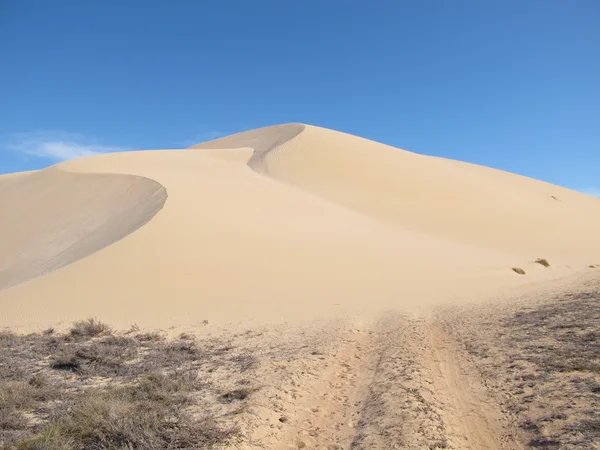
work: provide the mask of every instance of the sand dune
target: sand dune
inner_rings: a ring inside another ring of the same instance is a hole
[[[163,326],[209,322],[286,321],[412,308],[472,297],[479,293],[567,275],[588,268],[600,255],[600,200],[556,186],[480,166],[415,154],[342,133],[316,127],[292,124],[250,131],[194,146],[188,150],[144,151],[101,155],[70,161],[35,173],[0,179],[0,206],[3,212],[0,237],[1,258],[0,326],[34,328],[95,316],[119,325]],[[547,269],[532,262],[541,256],[553,264]],[[528,273],[522,277],[509,270],[518,265]]]
[[[467,163],[425,156],[401,150],[347,134],[316,127],[309,127],[296,138],[275,146],[267,144],[254,154],[248,165],[258,172],[297,187],[327,200],[399,227],[475,246],[495,249],[523,255],[542,254],[562,259],[571,257],[576,264],[578,255],[585,254],[590,245],[589,237],[593,235],[599,221],[600,207],[598,200],[567,189],[512,174]],[[232,142],[241,143],[245,142],[243,133],[192,147],[206,148]],[[252,130],[246,142],[253,142],[258,130]],[[264,129],[263,134],[269,134],[272,129]],[[289,136],[297,129],[289,128]]]
[[[84,257],[120,239],[146,223],[163,205],[166,199],[166,191],[161,185],[149,179],[128,175],[83,175],[64,172],[52,168],[42,171],[4,177],[0,177],[0,209],[3,213],[1,224],[3,236],[0,240],[0,289],[15,285],[59,268]]]

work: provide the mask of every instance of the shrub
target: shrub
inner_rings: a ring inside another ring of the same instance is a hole
[[[537,258],[535,262],[547,268],[548,267],[551,265],[549,263],[546,259],[542,258]]]
[[[76,322],[70,330],[70,336],[76,338],[92,338],[104,334],[108,333],[111,331],[109,326],[93,318],[82,321]]]

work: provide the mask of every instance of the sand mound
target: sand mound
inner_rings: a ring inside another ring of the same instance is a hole
[[[96,174],[83,175],[63,172],[53,167],[45,170],[14,176],[0,177],[0,210],[2,214],[2,238],[0,242],[0,289],[23,282],[69,264],[117,241],[146,223],[163,205],[166,199],[166,190],[154,181],[136,176]]]
[[[94,250],[76,250],[72,263],[41,276],[30,268],[48,263],[21,263],[20,276],[10,275],[11,288],[0,291],[0,306],[4,312],[0,324],[26,328],[94,316],[118,325],[163,326],[209,322],[271,321],[296,320],[412,308],[469,297],[494,289],[567,275],[596,262],[600,249],[600,200],[556,186],[475,165],[414,154],[350,135],[316,127],[292,124],[250,131],[198,145],[189,150],[144,151],[101,155],[68,162],[38,173],[40,186],[75,182],[94,184],[95,201],[51,194],[59,210],[73,219],[52,225],[61,238],[79,242],[77,223],[89,230],[89,223],[113,223],[112,219],[93,221],[94,215],[120,210],[118,230],[94,228],[94,239],[107,236]],[[15,239],[20,222],[55,224],[49,214],[30,206],[1,233],[2,249]],[[41,234],[36,244],[23,237],[10,253],[36,253],[38,248],[53,247],[52,240]],[[148,220],[157,210],[157,186],[164,186],[170,195],[162,210],[136,232],[129,232]],[[23,202],[38,198],[40,189],[18,193]],[[539,256],[550,260],[550,269],[533,262]],[[515,275],[511,267],[525,267],[527,276]],[[146,191],[137,183],[141,178],[154,185]],[[13,193],[13,209],[20,204]]]

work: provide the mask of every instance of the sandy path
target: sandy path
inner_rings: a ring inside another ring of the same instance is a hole
[[[264,365],[258,378],[265,383],[257,396],[248,428],[253,430],[250,440],[239,448],[250,449],[325,449],[330,450],[353,449],[487,449],[510,450],[523,448],[513,437],[510,420],[504,416],[494,393],[488,389],[477,368],[469,361],[468,356],[439,325],[428,318],[390,314],[371,324],[341,323],[311,329],[310,337],[285,338],[291,341],[298,339],[295,359]]]
[[[379,356],[367,398],[364,403],[360,427],[354,439],[352,448],[409,448],[504,449],[516,449],[520,448],[506,432],[500,408],[482,383],[479,374],[449,338],[434,324],[422,318],[397,316],[386,319],[378,325],[377,352]]]
[[[590,296],[597,291],[600,273],[592,272],[576,277],[522,288],[494,300],[493,305],[452,306],[412,315],[387,312],[371,323],[338,322],[308,326],[302,335],[289,330],[277,335],[277,348],[287,341],[294,341],[292,356],[264,366],[259,376],[268,387],[258,393],[256,399],[260,406],[250,427],[256,439],[251,449],[396,449],[517,450],[530,448],[532,442],[568,442],[570,449],[595,448],[594,436],[583,438],[575,430],[589,423],[597,412],[600,377],[579,371],[567,373],[541,367],[537,376],[526,353],[538,347],[548,333],[562,333],[563,339],[580,326],[585,339],[593,335],[599,315]],[[527,319],[549,317],[557,323],[551,328],[525,322],[522,329],[510,324],[511,317]],[[570,314],[546,313],[552,307],[567,308]],[[580,297],[588,309],[577,310]],[[529,347],[534,336],[541,341]],[[557,356],[568,354],[558,348]],[[263,417],[271,417],[266,426]]]
[[[252,449],[311,449],[315,448],[334,449],[350,448],[359,422],[362,402],[373,372],[372,345],[372,336],[364,325],[344,322],[332,322],[324,325],[310,326],[304,330],[282,329],[267,340],[272,342],[273,352],[264,360],[257,374],[262,386],[255,396],[253,405],[248,414],[246,428],[251,430],[246,441],[235,448]]]
[[[370,339],[367,332],[356,330],[343,339],[341,345],[335,352],[335,357],[322,374],[315,378],[315,382],[310,391],[312,395],[303,402],[306,406],[303,411],[296,419],[297,426],[290,428],[284,437],[283,442],[292,442],[281,448],[293,448],[304,445],[309,448],[316,444],[324,446],[329,449],[348,448],[354,438],[362,400],[366,390],[369,377],[373,371],[368,355],[370,348]]]
[[[427,324],[425,328],[426,345],[430,351],[422,361],[424,365],[428,365],[433,375],[433,386],[443,406],[442,416],[455,447],[474,450],[481,449],[499,450],[506,449],[518,449],[523,448],[510,437],[506,435],[507,424],[502,415],[501,408],[484,385],[477,369],[466,357],[449,335],[443,332],[437,324]]]

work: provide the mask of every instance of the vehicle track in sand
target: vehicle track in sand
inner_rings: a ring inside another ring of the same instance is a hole
[[[390,315],[376,326],[378,362],[363,405],[360,425],[351,447],[356,449],[447,448],[476,450],[481,449],[494,449],[501,450],[522,448],[509,434],[508,421],[504,419],[500,406],[487,389],[477,370],[450,337],[433,320]]]
[[[449,334],[433,319],[395,314],[388,314],[370,327],[348,327],[326,337],[334,344],[321,355],[317,350],[311,358],[299,358],[288,363],[278,374],[278,381],[270,381],[267,395],[271,400],[262,404],[264,410],[276,408],[283,419],[282,423],[270,424],[270,431],[260,433],[263,437],[255,448],[284,449],[298,448],[336,450],[347,449],[456,449],[477,450],[486,449],[509,450],[522,448],[510,434],[510,422],[503,414],[498,402],[487,388],[477,369]]]
[[[504,415],[498,401],[487,388],[478,370],[449,334],[445,333],[439,325],[434,322],[428,322],[424,328],[423,345],[427,352],[422,362],[430,368],[433,379],[433,385],[439,401],[442,406],[442,414],[451,447],[469,449],[488,449],[493,450],[519,449],[523,448],[510,434],[510,423]]]

